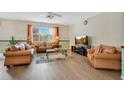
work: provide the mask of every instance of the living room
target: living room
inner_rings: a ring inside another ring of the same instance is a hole
[[[28,92],[33,93],[35,92],[40,93],[44,92],[47,93],[67,93],[65,92],[72,93],[97,93],[101,92],[104,93],[108,92],[112,93],[123,92],[123,88],[124,84],[123,82],[124,76],[124,47],[123,43],[124,39],[123,35],[124,33],[124,12],[123,14],[124,9],[123,0],[72,0],[74,1],[66,0],[20,0],[1,0],[0,5],[0,92],[11,93],[9,92],[18,93]]]
[[[122,51],[121,50],[121,46],[123,46],[123,33],[124,27],[123,29],[124,12],[109,12],[105,13],[99,12],[51,12],[22,13],[10,13],[5,13],[0,13],[0,49],[1,55],[0,59],[1,75],[0,79],[5,79],[3,80],[10,79],[8,80],[14,79],[21,80],[19,79],[30,80],[28,79],[37,80],[35,79],[42,80],[42,79],[49,80],[56,80],[54,79],[61,80],[71,80],[75,79],[78,80],[82,79],[89,80],[89,79],[96,80],[106,79],[107,80],[118,80],[123,79],[123,69],[121,65],[122,56],[121,58]],[[88,47],[81,52],[86,54],[84,55],[76,54],[72,48],[84,46]],[[102,57],[91,60],[91,50],[96,52],[92,55],[99,57],[100,49],[104,50],[103,54],[101,53]],[[26,53],[23,49],[23,54],[19,45],[23,46],[22,43],[25,44],[25,48],[33,48],[33,55],[28,49]],[[81,37],[81,42],[77,44],[76,41],[76,37]],[[85,36],[88,36],[87,40]],[[18,45],[15,47],[16,43]],[[95,48],[95,50],[91,49]],[[21,56],[19,55],[24,54]],[[113,53],[114,50],[114,55]]]

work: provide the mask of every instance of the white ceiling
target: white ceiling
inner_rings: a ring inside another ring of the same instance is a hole
[[[82,21],[87,19],[88,18],[96,15],[100,13],[96,12],[53,12],[61,15],[63,16],[61,17],[55,17],[52,19],[50,19],[46,18],[47,12],[0,12],[0,18],[9,19],[22,20],[29,21],[38,22],[42,22],[56,24],[69,25],[82,22]]]

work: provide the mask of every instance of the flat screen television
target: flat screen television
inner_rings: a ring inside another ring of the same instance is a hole
[[[88,45],[88,36],[76,36],[75,39],[75,45],[81,44],[86,45]]]

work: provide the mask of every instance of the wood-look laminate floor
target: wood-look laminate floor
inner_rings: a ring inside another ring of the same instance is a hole
[[[70,53],[68,57],[65,59],[59,60],[55,60],[51,62],[46,63],[36,64],[36,56],[33,61],[30,65],[16,66],[12,67],[9,69],[3,66],[3,62],[4,61],[0,62],[0,79],[7,80],[21,80],[19,79],[24,80],[119,80],[120,78],[120,71],[111,70],[97,69],[93,68],[88,62],[87,58],[80,55],[74,53]]]

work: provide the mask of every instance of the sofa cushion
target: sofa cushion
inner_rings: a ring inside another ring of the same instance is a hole
[[[51,42],[46,42],[46,46],[48,47],[52,46]]]
[[[59,43],[59,39],[55,39],[50,42],[53,44],[54,44],[58,45]]]
[[[19,51],[20,49],[20,47],[16,45],[14,45],[10,47],[10,51]]]
[[[16,52],[10,51],[8,52],[4,52],[4,56],[8,57],[11,56],[18,56],[31,55],[32,52],[28,50],[24,50],[22,51],[14,51]]]
[[[36,42],[36,41],[32,43],[34,46],[39,46],[39,42]]]
[[[109,49],[104,49],[103,52],[104,53],[114,54],[115,53],[115,49],[111,48]]]
[[[94,58],[97,59],[109,59],[117,61],[115,60],[121,60],[121,54],[117,53],[113,54],[101,53],[97,54],[94,54]]]
[[[106,53],[113,54],[117,52],[116,48],[112,46],[102,45],[101,45],[103,49],[102,53]]]

